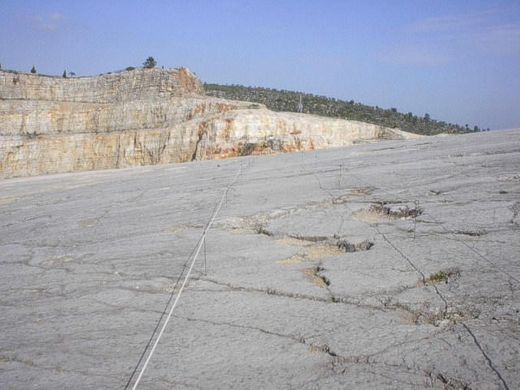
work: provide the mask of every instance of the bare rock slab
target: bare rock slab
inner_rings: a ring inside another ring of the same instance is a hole
[[[124,388],[169,299],[176,282],[226,186],[242,170],[208,236],[194,272],[142,380],[140,388],[386,388],[390,389],[445,388],[515,389],[520,387],[520,288],[518,204],[520,200],[520,130],[449,137],[436,137],[280,155],[23,178],[0,181],[0,389],[69,388],[95,389]]]

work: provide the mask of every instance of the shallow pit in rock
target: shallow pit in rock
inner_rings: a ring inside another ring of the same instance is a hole
[[[365,240],[361,242],[354,244],[349,242],[349,241],[342,239],[337,240],[337,245],[340,250],[344,250],[346,252],[357,252],[370,250],[374,245],[374,243],[368,240]]]
[[[406,205],[394,205],[384,202],[379,202],[370,206],[368,210],[369,213],[377,214],[391,219],[411,219],[415,218],[423,213],[423,209],[417,205],[412,206]]]

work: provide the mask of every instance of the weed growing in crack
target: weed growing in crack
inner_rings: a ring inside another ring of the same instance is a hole
[[[430,275],[425,281],[425,285],[432,284],[449,283],[449,281],[459,277],[461,272],[457,269],[450,269],[448,270],[441,270],[437,272]]]
[[[443,271],[439,271],[429,276],[428,280],[432,283],[439,283],[443,282],[447,283],[448,279],[449,279],[449,275],[447,272]]]

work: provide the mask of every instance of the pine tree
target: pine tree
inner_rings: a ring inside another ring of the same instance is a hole
[[[35,66],[33,65],[30,71],[30,72],[34,74],[37,73]]]
[[[149,56],[143,64],[144,68],[150,69],[155,67],[157,65],[157,61],[151,56]]]
[[[65,69],[62,75],[63,78],[67,78],[67,73]]]

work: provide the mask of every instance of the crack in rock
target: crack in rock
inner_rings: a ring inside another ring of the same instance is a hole
[[[466,235],[472,237],[479,237],[484,235],[488,233],[484,230],[456,230],[452,233],[454,234],[461,235]]]
[[[310,352],[317,352],[325,354],[330,357],[335,358],[339,356],[332,350],[331,347],[326,344],[322,344],[311,342],[303,336],[299,335],[284,334],[282,333],[269,330],[260,327],[243,325],[227,322],[220,322],[197,318],[181,316],[176,315],[175,318],[180,318],[188,321],[192,321],[205,323],[217,326],[223,326],[257,331],[265,334],[282,338],[290,340],[307,346]]]
[[[337,247],[341,252],[348,252],[346,253],[365,251],[370,250],[374,245],[373,241],[366,240],[354,244],[345,239],[338,235],[335,235],[331,237],[323,236],[310,236],[292,235],[288,235],[288,237],[301,241],[312,243],[320,243],[328,245]]]
[[[517,218],[520,213],[520,202],[516,202],[511,206],[512,216],[512,217],[510,221],[513,224],[518,225]]]
[[[410,343],[416,342],[418,340],[406,340],[406,341],[390,345],[382,350],[366,355],[344,356],[336,356],[331,359],[330,368],[334,373],[345,375],[349,374],[349,365],[366,365],[372,368],[371,373],[375,375],[386,377],[387,376],[372,370],[380,368],[388,370],[392,373],[388,378],[394,383],[396,380],[395,374],[397,370],[404,370],[411,373],[423,375],[428,379],[429,387],[433,387],[437,383],[441,384],[444,389],[454,390],[465,389],[470,389],[469,385],[462,380],[451,377],[444,373],[434,371],[422,368],[416,364],[409,365],[403,359],[401,363],[391,363],[375,358],[393,349],[395,349]],[[424,340],[433,338],[434,334],[419,339]]]
[[[286,298],[326,303],[343,304],[353,306],[364,309],[386,312],[386,308],[380,305],[365,304],[355,298],[350,297],[334,296],[327,298],[304,294],[288,292],[270,288],[261,288],[238,286],[231,283],[228,283],[205,277],[198,277],[191,280],[198,280],[207,282],[226,287],[233,291],[237,291],[251,293],[257,293]],[[392,307],[388,308],[392,310]]]
[[[324,268],[320,266],[314,266],[316,267],[307,268],[303,271],[311,280],[314,285],[321,288],[327,288],[331,284],[330,280],[326,277],[320,274],[320,272],[324,270]]]
[[[361,242],[354,244],[351,243],[346,240],[338,240],[337,243],[338,248],[348,253],[349,252],[357,252],[370,250],[374,245],[374,243],[368,240],[365,240]]]

